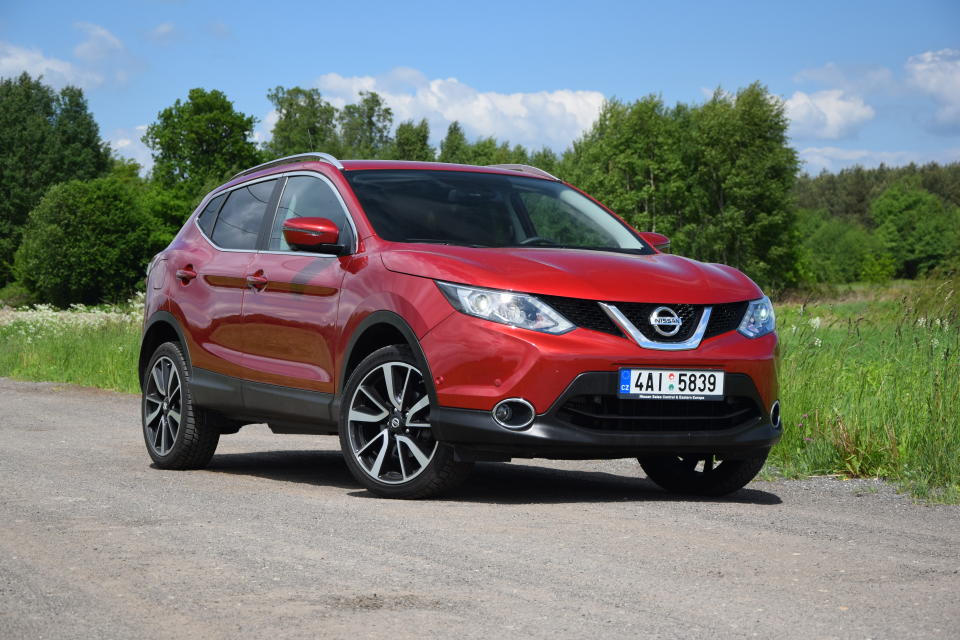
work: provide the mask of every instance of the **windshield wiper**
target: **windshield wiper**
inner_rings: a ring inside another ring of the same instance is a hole
[[[634,255],[642,255],[645,249],[639,248],[625,248],[615,247],[589,246],[554,244],[514,244],[510,247],[519,248],[534,248],[557,249],[585,250],[592,251],[613,252]]]
[[[408,238],[403,241],[409,243],[424,243],[445,245],[452,246],[462,246],[474,248],[488,248],[490,245],[474,243],[458,242],[433,238]]]

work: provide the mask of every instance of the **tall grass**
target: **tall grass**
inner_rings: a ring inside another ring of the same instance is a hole
[[[138,392],[137,368],[142,308],[135,303],[125,309],[73,307],[70,311],[58,312],[47,306],[40,306],[25,310],[0,310],[0,375],[29,380],[63,382],[127,392]]]
[[[916,496],[953,502],[960,501],[960,305],[954,281],[922,282],[908,289],[892,288],[869,300],[858,296],[846,301],[786,304],[778,306],[778,322],[782,348],[781,385],[785,425],[783,441],[772,452],[771,463],[788,475],[833,474],[886,477],[898,481]]]
[[[788,476],[830,474],[885,477],[896,481],[918,497],[960,503],[960,295],[953,280],[937,282],[897,283],[887,288],[867,287],[846,292],[840,299],[790,302],[776,305],[782,353],[780,377],[785,428],[783,440],[771,453],[770,467]],[[67,382],[128,392],[139,392],[136,373],[142,305],[136,301],[124,308],[77,308],[61,313],[44,306],[22,311],[0,310],[0,375],[32,380]]]

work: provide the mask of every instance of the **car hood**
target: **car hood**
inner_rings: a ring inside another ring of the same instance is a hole
[[[387,249],[381,253],[385,267],[391,271],[467,285],[546,295],[609,301],[634,302],[712,304],[753,299],[763,296],[758,286],[745,275],[726,265],[709,264],[670,254],[639,255],[589,250],[545,248],[477,248],[443,245],[426,248]]]

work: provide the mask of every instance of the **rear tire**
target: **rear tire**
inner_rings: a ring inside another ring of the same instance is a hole
[[[204,411],[194,407],[190,390],[190,373],[179,344],[167,341],[157,348],[150,360],[142,382],[142,422],[144,439],[149,454],[157,467],[163,469],[198,469],[207,466],[215,451],[220,437],[219,429]]]
[[[650,480],[669,492],[680,494],[708,496],[724,496],[742,488],[758,474],[767,459],[768,451],[745,458],[716,460],[716,456],[700,454],[654,456],[637,459]]]
[[[399,498],[423,498],[439,494],[461,484],[472,468],[472,463],[456,461],[452,446],[434,440],[429,422],[431,401],[426,379],[421,372],[421,365],[407,346],[388,346],[375,351],[358,364],[345,385],[339,419],[339,432],[342,451],[348,467],[356,479],[371,492],[382,497]]]

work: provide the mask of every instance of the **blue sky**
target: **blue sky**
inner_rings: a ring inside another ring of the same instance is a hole
[[[534,148],[546,145],[560,152],[591,123],[606,96],[630,101],[652,93],[668,102],[701,102],[716,86],[731,91],[758,80],[786,102],[792,143],[811,172],[856,164],[960,161],[960,1],[864,2],[537,2],[235,2],[225,3],[145,0],[78,2],[6,0],[0,7],[0,77],[27,71],[58,87],[71,83],[83,87],[103,135],[120,153],[149,164],[149,154],[138,138],[160,111],[195,87],[223,90],[239,110],[258,118],[257,139],[268,138],[273,115],[265,93],[275,85],[317,87],[335,104],[351,103],[360,89],[384,94],[395,113],[395,120],[428,117],[436,143],[452,120],[461,120],[470,136],[491,135]]]

